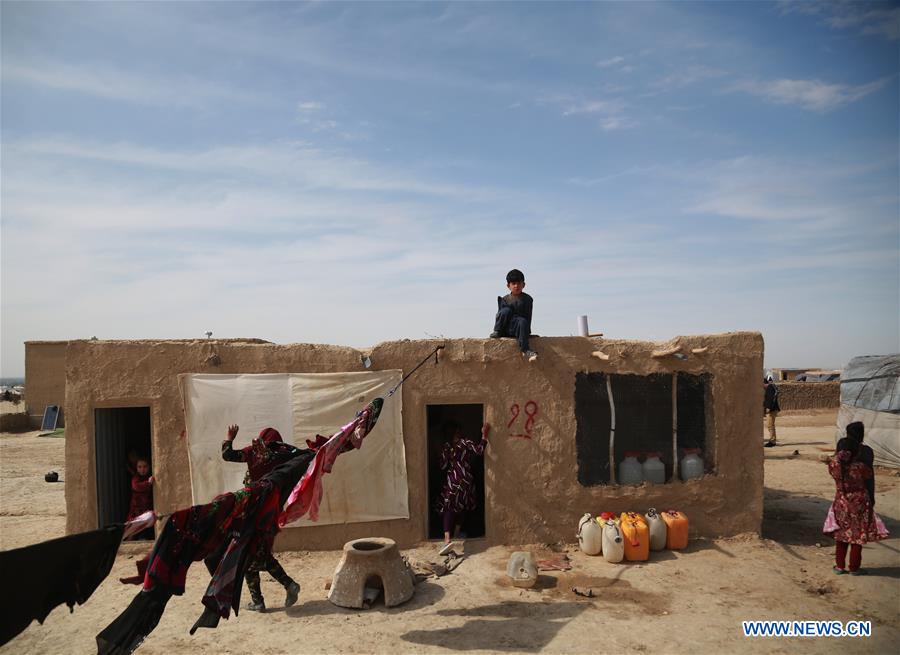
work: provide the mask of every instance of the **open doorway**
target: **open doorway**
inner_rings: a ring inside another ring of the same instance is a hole
[[[98,516],[98,527],[123,522],[127,519],[131,497],[131,482],[137,459],[147,459],[152,472],[151,451],[151,420],[149,407],[123,407],[121,408],[95,409],[95,450]]]
[[[481,427],[483,423],[483,404],[444,404],[427,406],[428,472],[428,539],[439,539],[443,538],[443,520],[436,508],[447,475],[440,467],[441,452],[445,441],[445,428],[454,422],[460,426],[463,435],[477,443],[481,440]],[[461,523],[460,538],[475,538],[485,536],[485,509],[484,460],[483,456],[474,455],[471,460],[471,468],[474,481],[476,504],[475,509],[465,513]]]

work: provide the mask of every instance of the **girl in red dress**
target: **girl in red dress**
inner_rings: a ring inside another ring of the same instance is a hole
[[[135,470],[131,482],[131,498],[126,522],[134,519],[149,510],[153,510],[153,486],[155,479],[150,472],[150,462],[145,458],[138,458],[135,463]],[[154,533],[153,528],[148,528],[134,535],[133,539],[154,539]]]
[[[836,543],[835,565],[832,570],[837,574],[865,575],[865,571],[861,569],[861,550],[863,544],[885,538],[887,534],[875,515],[872,502],[866,488],[866,480],[873,476],[872,468],[859,461],[855,461],[859,448],[859,442],[850,438],[843,438],[838,442],[835,456],[828,461],[829,472],[836,482],[836,493],[832,507],[833,517],[829,516],[823,531],[832,535]],[[849,569],[844,568],[848,547],[850,552]]]

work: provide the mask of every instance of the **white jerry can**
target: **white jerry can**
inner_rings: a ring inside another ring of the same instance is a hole
[[[649,535],[650,549],[653,551],[660,551],[665,549],[667,538],[667,525],[654,508],[650,508],[646,514],[646,518],[649,530]]]
[[[689,448],[684,450],[685,454],[680,463],[680,471],[682,480],[688,480],[702,478],[704,474],[705,470],[704,462],[700,455],[701,453],[700,449]]]
[[[622,535],[616,520],[611,519],[606,521],[603,527],[602,552],[605,559],[609,562],[614,563],[618,563],[622,561],[624,557],[624,543]]]
[[[664,484],[666,477],[665,465],[661,460],[661,453],[657,452],[648,452],[642,466],[643,478],[646,481],[655,484]]]
[[[507,574],[514,586],[525,588],[529,588],[534,586],[538,577],[538,570],[532,553],[528,551],[517,551],[512,553],[507,565]]]
[[[642,464],[638,461],[639,452],[635,451],[628,451],[624,453],[624,459],[619,465],[617,482],[621,485],[636,485],[640,484],[644,481]]]
[[[599,555],[602,551],[602,529],[593,516],[589,513],[585,513],[579,522],[577,536],[580,549],[587,555]]]

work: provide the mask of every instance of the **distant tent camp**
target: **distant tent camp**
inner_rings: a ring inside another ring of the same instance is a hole
[[[846,424],[859,420],[865,424],[865,443],[872,448],[876,464],[900,468],[900,353],[886,356],[865,356],[853,358],[843,371],[841,382],[841,405],[837,422],[838,439],[844,435]]]

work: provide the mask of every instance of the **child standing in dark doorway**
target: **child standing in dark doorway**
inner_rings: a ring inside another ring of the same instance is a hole
[[[476,508],[477,499],[471,461],[474,456],[482,456],[488,443],[488,435],[490,431],[490,425],[486,423],[481,428],[481,440],[477,443],[464,436],[460,424],[451,420],[446,423],[443,429],[445,442],[440,455],[440,468],[445,474],[441,495],[437,504],[437,510],[442,515],[445,547],[441,550],[441,554],[448,550],[451,540],[451,533],[458,534],[466,513]]]
[[[145,458],[136,458],[135,469],[131,482],[131,497],[128,515],[126,521],[130,521],[147,511],[153,510],[153,503],[152,488],[155,480],[150,471],[150,462]],[[154,539],[154,533],[152,527],[135,534],[134,539]]]
[[[530,349],[529,340],[531,329],[533,299],[529,294],[524,293],[525,283],[524,273],[517,269],[513,269],[506,276],[507,286],[511,293],[503,297],[498,297],[498,311],[496,315],[494,328],[490,336],[492,338],[513,337],[517,339],[523,355],[530,363],[537,359],[537,353]]]

